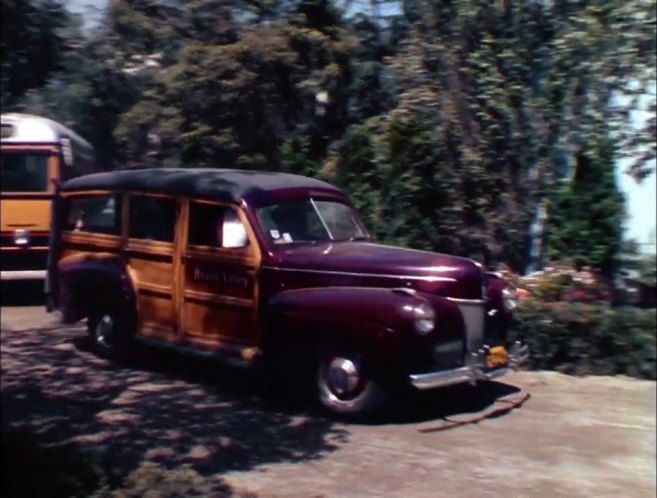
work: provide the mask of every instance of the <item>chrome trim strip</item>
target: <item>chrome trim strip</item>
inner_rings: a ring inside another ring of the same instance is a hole
[[[0,271],[0,280],[6,280],[10,281],[19,280],[45,280],[46,276],[46,270],[27,270],[25,271]]]
[[[311,196],[310,201],[310,202],[319,218],[324,228],[327,232],[329,236],[329,237],[332,241],[334,238],[331,232],[320,213],[313,198]]]
[[[460,298],[444,297],[448,300],[457,303],[479,304],[486,304],[488,300],[484,299],[468,299]]]
[[[487,371],[485,368],[485,356],[486,352],[482,349],[475,353],[471,353],[466,359],[466,365],[462,367],[449,370],[408,375],[409,381],[411,385],[420,390],[437,388],[456,384],[469,383],[473,385],[482,380],[488,380],[506,375],[510,371],[516,371],[525,363],[529,360],[529,350],[528,346],[518,341],[516,341],[509,350],[508,357],[508,364],[503,367]]]
[[[425,277],[419,276],[399,275],[385,274],[363,273],[346,272],[325,270],[327,271],[318,270],[285,268],[270,266],[262,266],[261,269],[266,269],[279,271],[296,272],[319,274],[344,275],[348,276],[369,277],[394,278],[402,279],[417,280],[432,282],[440,281],[451,282],[456,282],[456,279],[448,277]]]

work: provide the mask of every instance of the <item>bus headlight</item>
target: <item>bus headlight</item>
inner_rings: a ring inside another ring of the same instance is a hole
[[[513,311],[517,306],[517,294],[515,289],[509,287],[505,287],[502,292],[502,296],[504,309],[508,312]]]
[[[421,335],[425,335],[431,332],[435,326],[435,313],[432,307],[425,303],[423,303],[413,308],[413,311],[415,315],[414,326],[417,333]]]
[[[24,229],[18,229],[14,231],[13,237],[15,245],[20,246],[28,246],[30,239],[29,232]]]

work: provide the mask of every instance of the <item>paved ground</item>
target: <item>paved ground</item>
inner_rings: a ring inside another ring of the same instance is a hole
[[[257,376],[195,359],[181,366],[178,356],[149,352],[136,364],[121,367],[96,358],[88,351],[81,329],[58,327],[39,306],[2,307],[2,429],[18,435],[24,431],[53,448],[68,448],[61,461],[72,462],[76,476],[92,475],[91,463],[102,468],[114,486],[146,461],[175,469],[187,464],[218,495],[277,497],[438,497],[442,496],[587,497],[654,497],[656,492],[656,428],[655,383],[619,377],[573,378],[554,373],[516,373],[480,389],[456,388],[400,400],[378,422],[369,424],[344,424],[304,407],[275,407],[266,401]],[[3,452],[9,451],[3,437]]]

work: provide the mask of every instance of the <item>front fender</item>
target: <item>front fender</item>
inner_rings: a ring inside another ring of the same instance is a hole
[[[296,289],[279,293],[269,302],[263,317],[266,342],[284,341],[295,346],[304,345],[334,343],[366,351],[370,354],[389,357],[409,354],[415,334],[413,327],[414,314],[413,308],[428,301],[420,294],[391,289],[352,287],[332,287],[326,288]]]
[[[135,293],[130,277],[126,272],[119,257],[115,254],[96,254],[92,255],[76,256],[62,259],[58,265],[60,302],[64,323],[72,323],[88,316],[101,307],[121,310],[126,313],[134,313],[135,307]]]

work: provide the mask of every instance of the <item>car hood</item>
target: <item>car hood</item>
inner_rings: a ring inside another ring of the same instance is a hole
[[[367,242],[337,242],[285,248],[278,253],[272,262],[275,267],[284,270],[297,270],[304,272],[334,274],[346,274],[360,277],[361,285],[386,286],[403,286],[447,296],[466,298],[480,298],[483,284],[483,271],[473,260],[439,253],[389,246]]]

